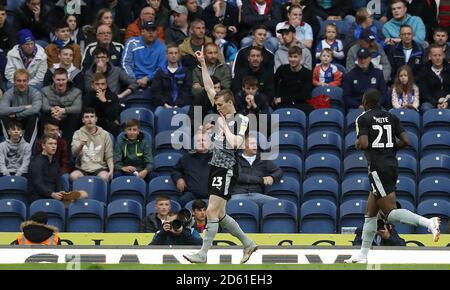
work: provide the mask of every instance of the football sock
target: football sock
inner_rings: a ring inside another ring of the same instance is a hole
[[[211,247],[214,239],[218,231],[219,225],[219,220],[217,219],[208,219],[203,240],[202,248],[201,249],[198,253],[199,255],[206,256],[208,251]]]
[[[367,217],[366,216],[365,221],[363,228],[362,237],[361,254],[367,257],[367,255],[370,249],[374,239],[376,233],[377,225],[377,217]]]
[[[399,222],[415,226],[421,226],[430,229],[430,228],[432,221],[429,219],[416,214],[411,212],[411,211],[404,209],[393,209],[389,214],[387,219],[389,223],[394,223]]]
[[[239,239],[244,246],[245,247],[249,247],[252,243],[252,241],[247,237],[238,224],[233,218],[228,215],[227,215],[222,219],[220,221],[220,226],[225,229],[229,231],[232,235]],[[208,222],[209,224],[209,219]]]

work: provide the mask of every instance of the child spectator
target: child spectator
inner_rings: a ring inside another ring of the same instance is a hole
[[[131,119],[126,122],[125,129],[125,134],[117,140],[114,148],[115,176],[126,175],[134,175],[149,182],[150,178],[150,173],[152,169],[153,161],[152,157],[151,146],[144,137],[143,133],[140,132],[140,124],[138,120],[134,119]]]
[[[406,108],[418,110],[419,106],[419,90],[418,86],[414,83],[414,77],[411,69],[409,65],[404,65],[399,68],[396,75],[393,86],[392,93],[392,105],[394,109]]]
[[[342,82],[343,73],[333,64],[331,63],[333,59],[333,54],[332,50],[328,48],[324,48],[320,54],[321,63],[316,65],[313,72],[313,86],[340,86]]]
[[[158,195],[155,200],[155,212],[148,215],[142,220],[140,232],[150,233],[154,233],[160,230],[162,230],[162,226],[167,218],[171,210],[171,202],[169,197],[165,195]]]
[[[267,96],[260,92],[259,93],[258,79],[251,75],[248,75],[243,78],[242,85],[242,90],[237,94],[236,99],[237,107],[237,111],[242,112],[244,115],[253,114],[257,116],[261,113],[264,114],[269,114],[269,100]]]
[[[0,176],[26,176],[28,172],[28,167],[30,163],[31,155],[31,145],[25,141],[22,137],[22,124],[16,120],[11,120],[8,125],[7,133],[9,138],[0,144]]]
[[[85,46],[85,36],[82,30],[82,29],[79,28],[78,21],[77,17],[74,15],[65,15],[65,20],[69,26],[70,39],[75,43],[79,45],[81,50],[79,51],[84,52]]]
[[[329,48],[332,50],[334,59],[341,61],[345,60],[344,59],[344,56],[343,45],[341,40],[337,39],[338,31],[337,26],[334,24],[328,24],[325,28],[325,39],[321,40],[318,44],[316,48],[316,58],[319,59],[321,51],[325,48]]]
[[[45,48],[45,52],[47,55],[47,62],[48,68],[52,68],[54,64],[59,63],[59,57],[58,57],[60,49],[67,46],[71,47],[73,51],[73,63],[77,69],[81,69],[81,55],[80,46],[72,41],[70,37],[70,31],[68,23],[62,21],[56,25],[54,29],[55,37],[52,43],[51,43]]]
[[[225,59],[225,63],[232,65],[237,55],[238,50],[235,45],[231,42],[224,39],[227,37],[227,30],[226,26],[220,23],[215,25],[213,31],[212,36],[213,34],[214,41],[218,46]]]

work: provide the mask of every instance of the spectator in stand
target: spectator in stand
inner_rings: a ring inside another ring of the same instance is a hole
[[[35,43],[35,38],[29,29],[23,29],[18,32],[19,42],[7,54],[7,62],[5,70],[5,77],[8,82],[7,84],[7,88],[12,87],[14,72],[22,67],[27,70],[29,74],[29,85],[38,89],[42,88],[44,77],[47,70],[47,57],[43,48]]]
[[[21,123],[15,120],[11,120],[8,124],[7,129],[7,133],[9,138],[4,141],[0,143],[0,176],[22,176],[27,177],[28,167],[30,163],[31,157],[31,145],[25,141],[22,137],[23,132]]]
[[[59,62],[59,51],[64,47],[71,47],[73,51],[73,63],[77,69],[81,69],[81,57],[80,46],[72,41],[70,37],[70,32],[69,27],[67,23],[61,20],[54,28],[55,38],[45,49],[45,53],[47,54],[47,64],[50,69],[53,65]]]
[[[252,47],[249,54],[248,59],[248,65],[244,69],[237,71],[235,76],[232,82],[232,87],[233,93],[237,94],[241,90],[242,86],[242,82],[245,76],[251,75],[258,79],[260,91],[266,95],[271,98],[275,95],[274,86],[274,74],[272,70],[263,66],[263,60],[262,49],[258,47]]]
[[[416,16],[412,16],[407,13],[407,8],[405,0],[391,0],[391,9],[393,18],[383,25],[383,33],[386,37],[385,42],[389,45],[393,45],[398,43],[401,41],[400,36],[400,30],[401,26],[406,24],[411,26],[414,32],[414,40],[420,45],[424,45],[426,33],[426,29],[424,24],[421,18]]]
[[[441,28],[437,28],[434,32],[433,37],[433,43],[437,45],[442,47],[445,55],[445,60],[446,62],[450,62],[450,49],[448,49],[448,44],[447,46],[448,38],[448,33],[445,29]],[[423,64],[425,64],[430,60],[429,55],[430,50],[431,46],[430,46],[425,49],[424,55]]]
[[[146,88],[150,87],[155,73],[156,69],[164,64],[166,61],[165,47],[156,36],[156,30],[157,28],[154,22],[147,22],[142,27],[142,35],[138,37],[132,38],[126,43],[123,58],[122,67],[130,77],[135,78],[141,88]]]
[[[68,142],[72,139],[73,133],[78,128],[79,120],[82,104],[82,91],[72,86],[72,82],[68,82],[68,72],[63,68],[59,68],[55,70],[53,77],[53,85],[42,88],[42,116],[43,122],[49,119],[55,119],[59,121],[63,129],[63,133],[62,137]]]
[[[198,233],[202,233],[205,229],[207,222],[206,212],[207,206],[206,202],[200,199],[196,199],[192,204],[192,215],[195,223],[194,223],[193,227]]]
[[[397,73],[394,79],[392,90],[392,107],[396,109],[404,108],[413,109],[417,111],[419,108],[419,103],[420,99],[419,90],[418,86],[415,84],[413,71],[412,71],[410,66],[406,65],[402,65],[397,71]]]
[[[206,64],[211,75],[221,80],[221,87],[224,89],[229,89],[231,86],[231,73],[230,69],[228,65],[224,63],[220,57],[220,51],[218,46],[214,43],[207,43],[203,49],[205,57]],[[192,88],[192,92],[195,97],[197,97],[204,92],[204,81],[203,83],[201,68],[197,66],[192,73],[192,80],[193,84]]]
[[[277,31],[281,29],[286,26],[291,25],[295,28],[296,39],[303,44],[306,48],[311,49],[313,42],[313,32],[311,26],[307,23],[303,21],[303,11],[301,6],[295,5],[290,5],[287,14],[289,20],[278,23],[276,27],[277,37],[280,43],[283,43],[282,37]]]
[[[450,33],[450,1],[446,0],[441,0],[437,8],[438,13],[438,17],[439,27],[447,31],[447,33]]]
[[[321,63],[316,65],[313,72],[313,86],[341,86],[343,74],[332,62],[333,58],[333,51],[329,48],[324,48],[321,53],[320,56]]]
[[[236,95],[236,110],[243,113],[245,115],[254,114],[257,118],[261,114],[270,114],[270,109],[269,105],[272,100],[265,95],[259,91],[258,80],[254,76],[248,75],[243,78],[242,85],[242,89]]]
[[[232,190],[232,199],[240,199],[251,200],[255,202],[260,206],[261,206],[267,201],[279,200],[277,198],[270,196],[264,194],[266,186],[270,186],[275,183],[279,182],[283,174],[282,170],[271,160],[262,160],[257,147],[257,140],[256,136],[248,135],[245,140],[245,147],[242,153],[239,155],[238,160],[240,168],[239,178]]]
[[[344,51],[347,52],[351,47],[357,43],[360,38],[361,32],[366,29],[370,29],[372,31],[375,38],[375,42],[380,45],[384,47],[386,46],[384,39],[385,38],[382,32],[382,29],[379,29],[374,23],[374,13],[370,9],[366,7],[361,7],[356,13],[356,20],[351,26],[348,32],[344,41]]]
[[[107,78],[108,88],[121,99],[124,98],[137,90],[139,86],[134,78],[130,77],[121,67],[114,66],[110,61],[108,55],[108,51],[101,47],[97,47],[93,52],[94,62],[92,66],[85,71],[85,77],[84,90],[88,92],[92,91],[91,85],[92,81],[92,78],[95,73],[100,73],[105,74]],[[121,88],[127,88],[124,90]]]
[[[367,48],[360,48],[357,54],[357,65],[345,75],[343,85],[343,97],[347,110],[352,109],[363,108],[362,103],[362,97],[365,91],[371,88],[376,89],[380,92],[380,105],[385,107],[385,103],[387,94],[387,89],[385,80],[383,76],[383,71],[374,67],[373,63],[371,62],[372,54]],[[390,106],[390,103],[386,105]]]
[[[254,47],[258,47],[262,49],[263,55],[263,66],[267,68],[268,67],[274,67],[274,55],[271,51],[264,47],[264,42],[267,33],[267,29],[264,25],[254,26],[252,34],[253,38],[253,42],[251,46],[241,48],[237,53],[235,61],[233,64],[232,73],[233,79],[236,73],[236,72],[241,70],[245,68],[248,64],[248,58],[250,50]]]
[[[315,0],[315,14],[323,21],[328,20],[345,21],[349,24],[354,23],[354,16],[350,15],[351,11],[351,1],[343,0],[319,1]]]
[[[78,24],[78,20],[76,16],[74,15],[68,15],[64,17],[65,21],[69,26],[70,38],[74,43],[79,45],[80,47],[80,52],[84,52],[85,48],[85,36],[83,31],[79,28]]]
[[[237,7],[224,0],[214,0],[210,5],[206,7],[203,13],[203,20],[205,21],[206,29],[209,33],[215,31],[215,26],[219,24],[223,25],[225,29],[225,36],[221,39],[226,39],[229,41],[235,38],[238,31],[237,29],[239,24],[238,20],[239,16],[239,12]]]
[[[371,53],[371,61],[374,67],[383,71],[383,75],[386,82],[390,80],[391,76],[391,65],[387,56],[382,46],[375,42],[375,37],[373,33],[370,29],[365,29],[361,32],[359,42],[351,47],[347,53],[346,69],[349,71],[356,67],[358,59],[357,54],[360,49],[363,48]]]
[[[370,13],[372,14],[374,19],[379,21],[383,24],[387,22],[388,20],[389,4],[390,0],[380,0],[376,3],[372,2],[374,0],[352,0],[353,11],[357,13],[360,9],[364,8],[369,9]]]
[[[63,68],[67,70],[69,78],[69,80],[74,86],[84,92],[84,74],[79,69],[74,66],[73,62],[73,58],[74,52],[71,46],[66,46],[58,50],[58,58],[59,62],[52,65],[47,71],[44,78],[44,87],[49,86],[53,84],[53,77],[55,70],[59,68]]]
[[[195,145],[195,151],[191,153],[185,154],[181,157],[173,169],[171,177],[177,188],[182,194],[179,201],[182,207],[183,206],[190,201],[196,199],[205,199],[209,198],[207,177],[209,176],[209,163],[213,154],[209,152],[210,140],[208,140],[208,135],[202,134],[197,131],[194,137]],[[202,168],[202,171],[197,169]]]
[[[151,7],[154,9],[155,13],[155,22],[158,27],[168,27],[169,25],[169,21],[170,13],[166,5],[168,3],[161,5],[161,0],[146,0],[147,6]]]
[[[70,174],[70,179],[72,182],[83,176],[98,176],[106,182],[109,182],[113,176],[114,171],[113,146],[111,138],[108,132],[104,130],[100,127],[96,126],[97,119],[95,110],[92,108],[85,108],[82,114],[82,121],[84,126],[74,133],[71,145],[72,149],[72,153],[74,157],[78,158],[78,162],[75,166],[76,169]]]
[[[90,44],[86,47],[83,57],[82,64],[82,69],[83,71],[91,67],[93,62],[93,58],[92,54],[94,50],[98,47],[102,47],[107,49],[109,58],[111,62],[114,66],[120,66],[122,59],[122,53],[125,47],[120,43],[112,41],[112,32],[111,28],[107,25],[99,25],[96,30],[96,39],[97,41]]]
[[[343,64],[344,57],[345,57],[343,49],[343,45],[341,40],[337,39],[338,30],[336,25],[334,24],[327,24],[325,27],[325,38],[319,42],[316,48],[316,53],[315,55],[316,59],[319,59],[321,51],[325,48],[329,48],[331,49],[333,53],[333,57],[338,63]]]
[[[315,5],[314,0],[290,0],[281,5],[282,15],[282,20],[287,22],[288,18],[288,14],[292,6],[300,6],[302,9],[302,20],[310,25],[312,29],[314,38],[318,37],[320,30],[320,23],[315,13]]]
[[[154,8],[147,6],[142,9],[139,17],[135,21],[128,25],[125,35],[124,41],[127,42],[130,38],[142,36],[142,25],[148,22],[154,22],[157,27],[157,35],[161,42],[164,42],[165,38],[164,33],[164,27],[159,25],[156,22],[156,13]],[[156,0],[159,1],[161,0]]]
[[[201,245],[203,241],[201,237],[192,233],[190,228],[188,228],[180,222],[180,227],[175,227],[173,222],[178,219],[178,214],[173,212],[168,214],[166,219],[162,225],[162,230],[157,231],[154,236],[150,244],[151,245]]]
[[[155,200],[155,212],[148,215],[142,220],[140,231],[142,233],[155,233],[159,230],[162,230],[162,225],[168,217],[169,212],[171,212],[171,202],[169,197],[165,195],[158,195]]]
[[[289,48],[288,55],[289,64],[281,65],[277,70],[274,77],[276,94],[274,101],[275,108],[282,108],[291,107],[301,109],[307,116],[314,108],[306,101],[311,98],[312,86],[312,72],[302,65],[302,49],[296,46],[294,46]]]
[[[68,16],[73,16],[79,20],[80,26],[88,25],[93,16],[91,12],[88,8],[86,4],[87,1],[83,0],[76,2],[69,0],[54,0],[55,3],[51,10],[51,20],[55,20],[58,21]]]
[[[93,25],[88,25],[83,28],[85,32],[86,40],[86,44],[90,44],[95,41],[96,37],[95,31],[97,30],[99,26],[104,25],[108,26],[111,30],[112,36],[112,42],[123,43],[123,35],[118,26],[114,22],[112,11],[108,8],[103,8],[98,11]]]
[[[170,26],[165,29],[165,35],[166,43],[176,43],[177,45],[181,45],[185,39],[189,36],[189,23],[187,19],[188,17],[188,12],[186,7],[181,5],[172,10],[173,22]]]
[[[14,23],[15,31],[26,29],[30,30],[41,46],[44,47],[48,44],[50,32],[52,31],[51,26],[51,22],[48,20],[51,19],[50,14],[51,10],[49,6],[45,4],[40,0],[25,0],[23,4],[16,9],[14,13]]]
[[[226,40],[227,36],[227,29],[224,25],[219,23],[214,26],[213,32],[212,34],[214,42],[219,48],[220,49],[220,53],[224,56],[225,61],[228,65],[232,66],[236,58],[238,50],[236,46],[230,41]]]
[[[156,71],[153,84],[151,88],[151,93],[154,103],[154,108],[161,106],[165,108],[175,108],[190,105],[192,101],[192,79],[191,75],[182,65],[180,61],[180,55],[178,46],[173,43],[167,45],[166,51],[167,55],[167,62]]]
[[[267,33],[264,46],[274,54],[278,47],[278,41],[274,36],[277,23],[281,22],[282,16],[281,10],[279,4],[270,0],[251,0],[244,3],[242,12],[241,31],[241,37],[245,37],[241,41],[241,47],[249,46],[253,41],[252,36],[247,36],[253,27],[260,25],[267,27]]]
[[[289,63],[288,58],[288,52],[289,48],[294,47],[299,47],[302,51],[302,65],[308,69],[308,70],[312,70],[312,56],[310,50],[306,48],[303,44],[296,39],[295,28],[291,25],[285,25],[278,30],[282,38],[282,42],[274,56],[275,62],[275,71],[282,65]]]
[[[424,51],[422,46],[416,43],[413,39],[414,34],[411,26],[407,25],[403,25],[400,30],[400,34],[401,42],[397,44],[389,46],[387,53],[392,69],[392,79],[394,78],[396,73],[401,66],[406,65],[410,66],[414,75],[418,75],[420,72],[423,66],[422,62]]]
[[[197,0],[183,0],[181,4],[185,6],[187,6],[186,7],[188,11],[188,22],[190,23],[195,20],[198,19],[202,19],[203,17],[203,8],[197,4]]]
[[[91,85],[91,91],[83,97],[83,108],[90,107],[95,109],[97,117],[97,124],[102,128],[115,136],[119,135],[120,125],[119,121],[120,115],[120,108],[118,96],[110,90],[108,84],[106,76],[102,73],[96,73],[92,76]]]
[[[28,85],[29,79],[28,72],[24,69],[18,69],[14,74],[14,86],[6,92],[0,102],[0,120],[8,127],[8,123],[13,120],[20,122],[25,130],[25,134],[24,139],[28,142],[32,142],[32,135],[36,136],[37,124],[39,115],[42,105],[42,94],[36,89]]]
[[[0,49],[5,50],[3,51],[7,52],[12,49],[16,42],[17,42],[16,37],[14,31],[14,29],[7,20],[7,14],[6,9],[1,3],[0,5],[0,38],[1,40],[0,45]]]
[[[52,137],[53,139],[57,141],[56,152],[53,153],[53,158],[58,161],[59,167],[59,176],[68,173],[72,172],[70,151],[68,142],[60,137],[60,126],[57,120],[50,119],[44,124],[43,128],[43,135]],[[43,150],[43,146],[42,145],[41,140],[37,140],[35,147],[35,154],[41,154]]]
[[[143,134],[140,130],[140,124],[138,120],[134,119],[129,119],[125,125],[125,133],[122,137],[118,139],[114,147],[114,160],[115,176],[128,175],[133,175],[145,180],[146,182],[150,182],[150,173],[152,169],[153,163],[151,146],[145,138]]]
[[[423,112],[430,109],[439,107],[443,105],[439,103],[440,98],[445,98],[450,92],[450,64],[444,61],[444,52],[442,47],[436,44],[432,44],[430,48],[429,55],[431,61],[426,64],[417,78],[421,97],[421,111]]]
[[[48,224],[48,214],[42,211],[37,211],[39,212],[34,213],[30,218],[22,223],[20,228],[22,232],[19,234],[18,238],[11,243],[13,245],[61,245],[61,240],[59,237],[57,228]]]

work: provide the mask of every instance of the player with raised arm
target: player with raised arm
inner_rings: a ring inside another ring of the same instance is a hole
[[[355,143],[356,148],[364,151],[368,163],[369,179],[373,190],[369,194],[365,219],[362,236],[362,245],[359,253],[344,261],[346,263],[367,263],[367,255],[377,230],[377,215],[380,209],[386,217],[389,223],[396,223],[401,222],[409,225],[426,227],[433,234],[433,238],[436,243],[439,239],[440,235],[439,225],[441,220],[437,217],[428,219],[411,212],[405,209],[397,209],[395,189],[398,176],[398,164],[395,155],[397,150],[409,145],[409,139],[407,133],[396,116],[382,109],[379,102],[379,92],[375,89],[370,89],[365,92],[362,102],[365,112],[360,115],[356,120],[356,127],[357,139]],[[396,142],[396,137],[400,140]]]
[[[214,238],[218,231],[219,225],[225,229],[240,240],[244,247],[244,252],[241,263],[246,263],[252,254],[258,247],[256,243],[248,238],[233,218],[226,214],[226,204],[231,196],[231,190],[235,182],[238,178],[239,170],[237,159],[237,150],[243,147],[246,133],[248,133],[249,119],[242,115],[236,113],[234,96],[230,90],[223,90],[218,93],[215,92],[213,83],[208,73],[208,69],[206,65],[202,48],[202,51],[194,52],[201,65],[202,73],[205,89],[211,104],[216,106],[219,116],[214,127],[211,123],[199,127],[204,133],[213,129],[213,155],[210,164],[210,171],[208,185],[208,190],[210,194],[207,210],[207,223],[204,235],[203,244],[201,250],[197,253],[190,255],[183,255],[186,259],[192,263],[206,263],[207,259],[207,252],[211,248]]]

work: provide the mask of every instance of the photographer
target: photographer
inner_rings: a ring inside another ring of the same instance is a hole
[[[170,212],[163,224],[163,229],[157,232],[154,236],[150,244],[151,245],[202,245],[202,241],[201,237],[194,235],[190,229],[190,225],[192,221],[192,215],[189,211],[184,209],[178,213]],[[189,216],[187,220],[184,214],[186,211],[189,212]]]

